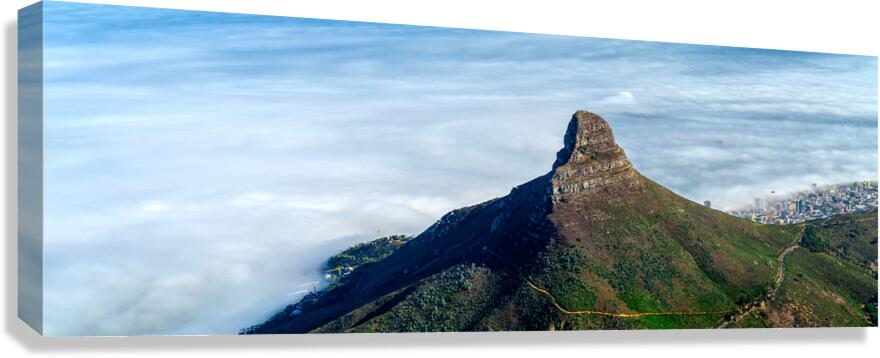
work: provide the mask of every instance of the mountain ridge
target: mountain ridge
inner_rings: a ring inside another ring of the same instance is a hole
[[[361,266],[312,298],[294,315],[291,306],[260,325],[247,329],[243,333],[366,332],[579,329],[602,328],[692,328],[715,327],[738,308],[769,293],[778,270],[777,255],[799,236],[803,228],[759,225],[701,206],[668,190],[637,172],[618,145],[607,122],[597,115],[580,109],[571,117],[561,148],[549,172],[512,189],[508,195],[452,211],[382,259]],[[571,314],[575,311],[614,314]],[[646,315],[644,311],[669,314]]]

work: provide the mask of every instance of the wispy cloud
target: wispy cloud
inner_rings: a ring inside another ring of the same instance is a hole
[[[877,178],[877,58],[327,21],[49,2],[46,19],[46,331],[50,334],[115,334],[230,333],[261,320],[291,299],[298,285],[320,277],[317,267],[330,253],[380,232],[417,234],[448,210],[487,200],[549,170],[571,112],[582,107],[605,116],[639,171],[694,201],[712,200],[714,207],[735,207],[771,191],[797,190],[809,184]]]

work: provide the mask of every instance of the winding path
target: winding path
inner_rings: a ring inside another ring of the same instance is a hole
[[[677,316],[698,315],[719,314],[737,312],[739,309],[734,309],[714,311],[677,311],[655,312],[641,312],[633,313],[613,312],[593,310],[570,310],[560,305],[557,298],[548,290],[537,285],[521,272],[518,267],[511,262],[506,258],[491,251],[489,253],[507,263],[516,270],[519,276],[527,283],[529,287],[548,297],[555,308],[562,313],[573,315],[598,315],[625,318],[636,318],[648,316]]]
[[[592,315],[600,315],[627,318],[636,318],[646,316],[679,315],[696,315],[719,314],[732,312],[736,310],[709,311],[681,311],[659,312],[618,313],[602,311],[588,310],[581,310],[571,311],[561,306],[557,301],[556,297],[552,295],[549,291],[538,286],[526,278],[526,281],[531,288],[549,297],[553,306],[561,312],[573,315],[583,315],[587,314]]]
[[[797,240],[788,247],[785,248],[777,257],[778,268],[773,287],[766,295],[748,304],[737,314],[725,320],[718,328],[725,328],[729,325],[736,322],[744,316],[753,312],[761,307],[767,302],[773,299],[784,281],[785,277],[785,258],[792,252],[799,247],[800,243],[803,238],[803,230],[798,236]],[[806,225],[802,224],[800,226],[804,227]]]
[[[765,303],[773,299],[784,281],[785,277],[785,258],[792,252],[800,246],[805,230],[802,230],[798,236],[797,240],[784,250],[780,254],[777,258],[778,268],[774,286],[765,296],[745,306],[745,309],[739,313],[725,320],[718,328],[726,328],[728,325],[736,322],[744,316],[756,310]],[[856,222],[875,221],[877,217],[871,217],[862,219],[828,222],[824,222],[820,224],[812,224],[818,227],[827,227],[836,225],[856,223]],[[807,224],[802,222],[799,226],[805,229]]]
[[[683,311],[649,312],[628,313],[591,310],[571,310],[562,306],[554,295],[548,290],[537,285],[524,274],[508,259],[492,251],[488,251],[489,253],[505,262],[515,269],[520,277],[525,280],[529,287],[548,297],[555,308],[562,313],[573,315],[597,315],[626,318],[636,318],[648,316],[676,316],[722,314],[736,312],[736,314],[724,320],[718,328],[725,328],[750,313],[758,309],[767,302],[773,299],[783,283],[785,278],[785,258],[799,247],[805,231],[801,231],[796,240],[783,250],[776,258],[778,268],[773,286],[768,293],[741,307],[734,309],[714,311]],[[824,227],[836,224],[876,220],[876,218],[863,219],[840,222],[826,223],[821,226]],[[806,228],[805,223],[798,225]]]

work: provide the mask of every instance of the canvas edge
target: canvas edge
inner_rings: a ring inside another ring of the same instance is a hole
[[[44,314],[43,305],[43,2],[41,1],[19,10],[17,27],[18,31],[18,174],[18,232],[17,313],[19,318],[40,334],[44,334],[43,319]]]

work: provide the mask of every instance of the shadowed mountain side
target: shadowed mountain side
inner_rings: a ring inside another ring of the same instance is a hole
[[[296,317],[276,317],[262,325],[256,333],[282,333],[307,332],[378,298],[407,288],[426,278],[459,265],[477,264],[501,273],[511,271],[511,267],[488,252],[496,252],[514,261],[523,263],[522,270],[528,270],[529,263],[546,244],[547,238],[554,235],[552,226],[546,221],[546,211],[550,208],[546,199],[547,176],[543,176],[513,189],[509,195],[476,205],[456,210],[445,215],[436,223],[385,259],[361,266],[345,277],[336,285],[322,294],[314,307]]]
[[[361,266],[326,289],[282,311],[264,323],[247,329],[242,333],[369,332],[576,329],[681,328],[715,327],[749,304],[769,294],[779,269],[778,254],[801,238],[804,227],[761,225],[704,207],[675,194],[637,172],[617,144],[607,122],[595,114],[578,110],[572,117],[551,172],[513,189],[509,195],[448,213],[435,224],[381,260]]]

